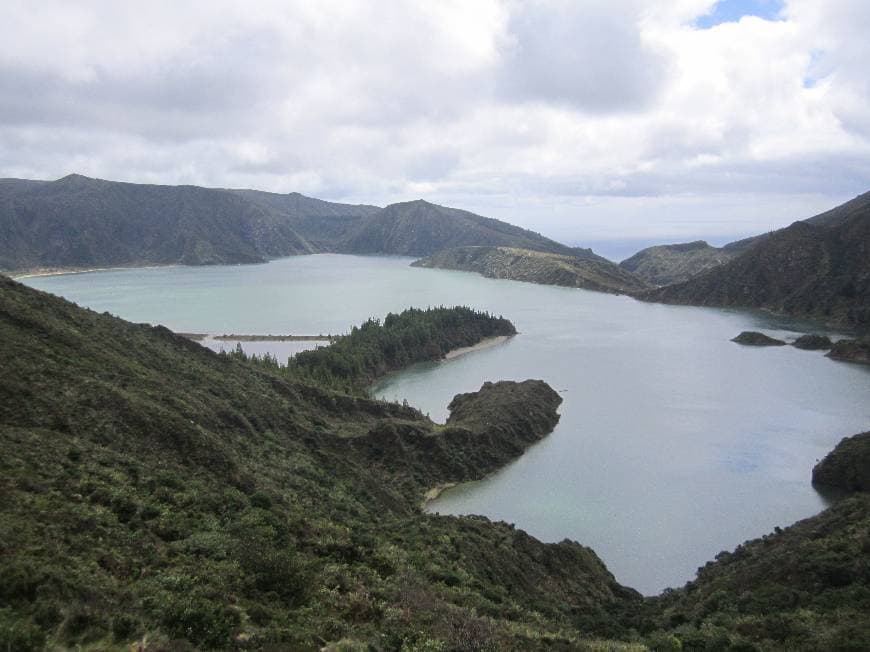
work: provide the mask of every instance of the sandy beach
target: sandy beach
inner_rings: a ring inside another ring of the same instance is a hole
[[[495,337],[487,338],[475,345],[468,347],[464,347],[452,350],[446,354],[444,359],[447,360],[455,358],[462,355],[501,344],[514,336],[497,336]]]
[[[98,268],[39,268],[28,270],[8,273],[9,277],[16,280],[37,277],[68,275],[95,272],[124,270],[125,269],[148,269],[160,267],[174,267],[179,266],[174,264],[156,265],[140,265],[132,264],[128,265]]]

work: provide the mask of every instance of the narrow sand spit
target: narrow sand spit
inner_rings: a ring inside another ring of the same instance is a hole
[[[445,355],[445,360],[452,359],[465,354],[494,346],[501,344],[513,336],[494,336],[496,337],[487,338],[481,341],[477,344],[473,346],[460,348],[452,350]]]

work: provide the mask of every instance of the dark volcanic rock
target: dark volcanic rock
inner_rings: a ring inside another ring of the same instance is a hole
[[[816,334],[806,334],[796,339],[796,340],[791,344],[797,348],[807,350],[819,350],[830,349],[832,346],[832,342],[829,337]]]
[[[866,364],[870,364],[870,336],[857,339],[842,340],[833,344],[830,351],[827,356],[833,359]]]
[[[649,287],[644,281],[630,272],[607,260],[594,255],[563,255],[510,247],[469,246],[445,250],[423,259],[414,262],[412,266],[477,272],[487,277],[580,288],[604,292],[629,294],[641,291]]]
[[[762,333],[754,331],[743,331],[736,337],[731,340],[732,341],[742,345],[761,346],[781,346],[787,344],[784,341],[770,337]]]
[[[845,438],[820,462],[813,469],[812,475],[813,483],[834,487],[849,491],[870,492],[870,432],[866,432]]]

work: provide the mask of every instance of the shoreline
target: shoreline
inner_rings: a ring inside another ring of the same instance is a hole
[[[425,512],[429,504],[436,500],[443,492],[458,485],[458,482],[447,482],[445,483],[439,484],[427,490],[420,505],[420,509]]]
[[[122,265],[107,267],[80,268],[76,267],[40,268],[5,272],[8,276],[14,280],[42,277],[82,274],[94,272],[115,271],[131,269],[148,269],[180,266],[179,264],[169,263],[164,264],[150,264],[146,265],[136,264]]]
[[[329,335],[270,335],[252,335],[199,333],[191,332],[177,332],[176,334],[191,340],[199,342],[207,340],[223,341],[256,342],[276,341],[280,342],[291,341],[321,341],[333,343],[341,336]]]
[[[467,347],[463,347],[451,350],[444,356],[443,360],[450,360],[469,353],[493,347],[505,342],[515,335],[505,336],[503,335],[486,338],[474,345]]]

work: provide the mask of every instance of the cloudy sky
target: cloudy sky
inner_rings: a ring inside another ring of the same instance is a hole
[[[595,244],[610,241],[677,241],[701,236],[719,242],[773,228],[819,212],[870,188],[870,2],[866,0],[592,0],[513,1],[509,0],[231,2],[222,0],[125,2],[4,0],[0,32],[0,176],[52,179],[74,172],[116,180],[296,191],[331,200],[383,204],[420,197],[518,223],[569,242]]]

